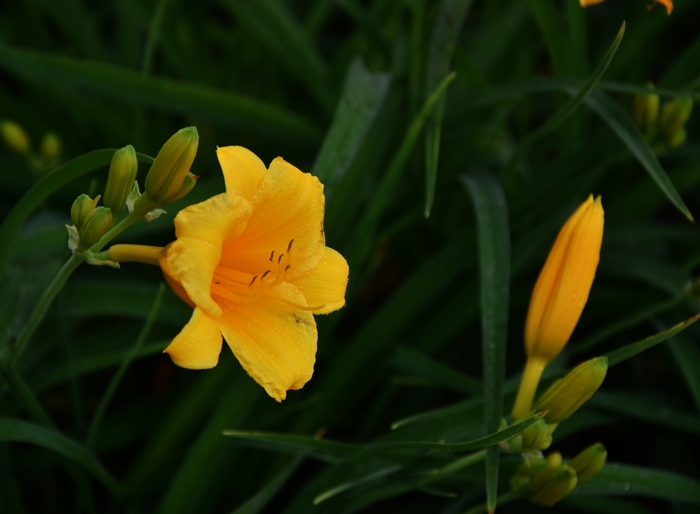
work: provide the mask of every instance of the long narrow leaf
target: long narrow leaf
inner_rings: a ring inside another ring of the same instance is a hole
[[[73,460],[100,481],[115,494],[120,494],[122,488],[116,481],[102,466],[87,449],[50,428],[15,419],[5,418],[0,418],[0,441],[28,443],[48,449]]]
[[[506,168],[506,176],[510,176],[533,145],[556,129],[575,111],[591,92],[603,76],[614,56],[624,36],[626,25],[624,21],[616,37],[592,75],[583,87],[578,91],[576,95],[535,131],[525,138],[520,144],[511,157]]]
[[[226,125],[257,131],[275,137],[282,137],[302,142],[315,143],[320,139],[319,130],[314,125],[297,115],[276,106],[257,100],[210,87],[147,75],[124,68],[101,62],[83,61],[66,56],[0,45],[0,65],[24,78],[46,82],[55,82],[106,94],[135,103],[159,108],[166,111],[204,117]]]
[[[478,240],[481,299],[482,339],[482,357],[484,369],[485,422],[487,432],[493,432],[497,430],[501,420],[502,412],[509,304],[510,264],[510,235],[507,203],[501,186],[491,175],[484,173],[463,176],[463,180],[470,194],[476,213]],[[487,450],[486,463],[486,483],[488,508],[492,512],[496,506],[499,466],[499,448],[495,445]]]
[[[439,83],[450,71],[452,56],[466,16],[472,4],[472,0],[443,0],[436,16],[428,55],[426,84],[427,94],[430,94]],[[443,96],[439,101],[433,113],[426,124],[426,184],[424,216],[429,218],[434,199],[438,168],[442,120],[447,97]]]

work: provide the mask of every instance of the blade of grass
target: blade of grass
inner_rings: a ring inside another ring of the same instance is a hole
[[[700,412],[700,351],[696,346],[695,341],[691,341],[683,335],[679,337],[677,334],[668,344],[675,361],[681,371],[698,409]]]
[[[646,350],[671,338],[686,329],[700,319],[700,313],[664,331],[609,353],[606,355],[608,359],[608,366],[610,367],[620,363]]]
[[[109,95],[137,104],[155,107],[168,112],[175,112],[206,118],[223,124],[261,133],[272,137],[308,143],[317,143],[321,136],[319,129],[309,121],[284,109],[252,98],[234,94],[211,87],[147,75],[107,63],[81,60],[63,55],[10,47],[0,44],[0,63],[5,68],[24,78],[36,81],[55,82]]]
[[[483,394],[483,387],[481,382],[457,371],[451,367],[436,361],[424,353],[411,348],[399,346],[396,350],[393,363],[397,368],[413,371],[434,381],[439,384],[443,384],[451,389],[467,394]]]
[[[624,35],[626,25],[624,21],[615,39],[585,85],[576,93],[574,97],[561,108],[541,126],[525,138],[518,146],[509,160],[505,170],[505,177],[510,178],[512,174],[533,145],[559,127],[582,103],[595,87],[602,77],[612,60],[621,42]]]
[[[598,473],[585,483],[576,487],[571,494],[576,495],[611,496],[623,496],[630,495],[656,498],[700,505],[700,482],[684,476],[659,470],[615,464],[606,464]]]
[[[349,67],[342,94],[337,106],[331,126],[326,135],[311,172],[324,184],[327,200],[332,197],[333,191],[352,164],[365,140],[366,136],[385,100],[391,80],[389,75],[384,73],[372,73],[368,71],[361,58],[356,58]]]
[[[137,356],[150,332],[161,304],[165,287],[163,283],[161,283],[152,305],[146,321],[134,344],[128,353],[124,357],[119,368],[113,377],[108,386],[99,403],[89,428],[86,440],[86,446],[92,449],[105,412],[110,403],[113,396],[132,360]]]
[[[77,443],[67,438],[51,428],[45,427],[28,422],[9,418],[0,418],[0,441],[18,442],[27,443],[42,447],[64,456],[78,464],[106,486],[114,494],[118,496],[121,492],[121,487],[116,481],[102,466],[89,451]]]
[[[452,58],[464,21],[472,4],[472,0],[443,0],[438,10],[432,32],[431,41],[428,53],[426,76],[426,96],[428,96],[450,71]],[[426,144],[426,183],[424,215],[427,219],[430,215],[434,200],[438,169],[440,147],[441,129],[446,99],[444,94],[439,100],[434,110],[427,121],[425,130]]]
[[[572,61],[569,57],[571,55],[571,44],[566,32],[566,25],[562,17],[558,11],[552,0],[528,0],[528,5],[533,15],[542,34],[554,68],[555,74],[561,76],[571,73],[570,64]]]
[[[268,483],[255,495],[235,510],[230,514],[256,514],[262,510],[277,493],[283,487],[298,468],[304,458],[302,455],[296,458],[272,480]]]
[[[225,430],[222,435],[255,443],[255,447],[272,451],[289,453],[295,455],[301,455],[305,454],[310,457],[327,462],[336,462],[360,454],[366,448],[362,446],[310,437],[250,431]]]
[[[509,304],[510,264],[510,234],[507,203],[501,185],[487,172],[471,175],[464,175],[462,179],[470,195],[475,209],[478,239],[481,303],[482,335],[482,355],[484,371],[484,390],[486,431],[490,433],[497,430],[501,421],[502,414]],[[492,446],[487,450],[486,463],[486,486],[488,510],[493,513],[496,506],[499,466],[499,446]]]
[[[652,179],[672,204],[692,222],[694,221],[692,215],[642,134],[634,122],[624,109],[601,91],[594,91],[585,101],[586,105],[599,115],[610,127],[650,175]]]

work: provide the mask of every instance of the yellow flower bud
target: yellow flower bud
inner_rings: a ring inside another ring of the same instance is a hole
[[[8,120],[0,122],[0,132],[6,146],[11,150],[20,154],[28,152],[30,147],[30,140],[25,130],[20,125],[13,121]]]
[[[547,464],[547,467],[552,468],[559,467],[562,463],[562,456],[560,452],[554,452],[548,456],[546,460]]]
[[[635,93],[633,112],[635,122],[640,129],[647,137],[651,136],[655,128],[659,113],[659,97],[657,94]],[[652,90],[653,84],[649,83],[646,85]]]
[[[534,477],[522,493],[522,495],[533,503],[545,506],[552,506],[569,494],[577,486],[577,475],[574,469],[565,465],[554,467],[550,467],[534,476]]]
[[[189,193],[193,189],[197,182],[198,176],[188,173],[179,191],[167,198],[161,203],[165,204],[169,204],[181,199]]]
[[[40,144],[41,152],[45,160],[50,162],[55,160],[60,156],[62,149],[61,141],[57,134],[53,132],[49,132],[44,135]]]
[[[555,383],[541,396],[536,405],[536,411],[548,411],[544,419],[547,423],[556,424],[568,418],[578,410],[598,389],[604,380],[607,371],[608,363],[607,357],[598,357],[585,362],[576,367],[563,378]]]
[[[548,449],[552,442],[552,430],[547,424],[544,419],[540,419],[532,425],[526,428],[522,433],[522,452],[530,452]]]
[[[134,149],[130,144],[116,151],[111,161],[107,182],[103,199],[103,204],[111,210],[116,215],[120,213],[125,207],[127,198],[133,187],[134,182],[136,178],[138,164]]]
[[[160,205],[164,204],[166,199],[174,196],[182,187],[195,157],[198,146],[198,135],[196,127],[188,127],[180,130],[165,143],[159,152],[146,178],[145,185],[145,191],[149,200]]]
[[[662,134],[671,147],[680,146],[685,139],[678,134],[685,129],[684,128],[691,114],[693,106],[693,101],[691,97],[686,96],[682,97],[677,97],[663,105],[659,119],[659,126]]]
[[[600,195],[595,200],[591,194],[566,222],[559,233],[541,272],[533,291],[525,328],[525,346],[528,357],[540,359],[547,364],[557,357],[569,339],[579,319],[588,298],[598,264],[603,233],[604,215]]]
[[[525,348],[528,358],[521,383],[513,410],[513,416],[516,421],[526,417],[529,413],[541,375],[547,364],[557,357],[568,341],[579,319],[588,298],[598,264],[603,233],[604,215],[600,195],[595,200],[591,194],[563,225],[550,252],[533,290],[525,328]]]
[[[578,478],[578,484],[581,484],[588,480],[602,469],[605,463],[607,456],[607,451],[601,443],[596,443],[582,452],[567,464],[576,471]]]
[[[81,194],[75,200],[71,208],[71,218],[74,225],[77,229],[80,229],[86,217],[91,211],[95,209],[96,205],[99,200],[99,196],[93,200],[86,194]]]
[[[112,220],[112,215],[110,209],[102,206],[94,209],[85,216],[82,227],[79,231],[80,235],[80,241],[81,245],[88,247],[98,242],[105,233],[111,228]]]
[[[603,2],[605,0],[579,0],[580,2],[581,7],[585,7]]]

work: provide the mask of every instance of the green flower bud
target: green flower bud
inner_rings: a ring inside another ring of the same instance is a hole
[[[607,357],[598,357],[585,362],[576,367],[563,378],[555,383],[541,396],[536,405],[536,411],[548,411],[544,418],[548,424],[557,424],[568,418],[590,398],[601,385],[606,375],[608,364]]]
[[[553,430],[548,425],[544,419],[541,419],[536,422],[525,429],[522,433],[522,451],[526,452],[543,450],[548,449],[552,442],[552,438],[551,434]]]
[[[510,483],[512,489],[520,494],[522,494],[535,476],[549,467],[546,460],[539,457],[527,459],[519,468],[517,472],[512,476]]]
[[[103,204],[111,210],[116,215],[120,213],[125,207],[127,198],[133,187],[134,182],[136,178],[138,164],[134,149],[130,144],[116,151],[111,161],[107,182],[103,199]]]
[[[672,149],[682,146],[685,142],[687,138],[687,132],[685,128],[682,128],[674,134],[673,134],[671,138],[668,142],[668,146]]]
[[[655,127],[659,112],[659,96],[655,94],[635,93],[633,112],[635,123],[645,135],[649,136]],[[653,89],[653,84],[649,82],[647,85],[650,89]]]
[[[80,235],[80,244],[86,247],[89,247],[98,242],[105,233],[111,228],[112,220],[112,215],[110,209],[102,206],[94,209],[86,215],[82,227],[79,231]]]
[[[44,135],[40,144],[40,147],[42,155],[46,161],[53,161],[60,156],[62,149],[61,141],[57,134],[53,132],[49,132]]]
[[[555,467],[550,467],[535,475],[531,481],[521,492],[522,496],[528,499],[533,503],[544,506],[552,506],[562,499],[572,491],[577,484],[577,475],[574,469],[566,465],[562,465]]]
[[[606,461],[607,455],[607,451],[601,443],[596,443],[582,452],[568,463],[568,466],[572,468],[576,471],[578,478],[578,484],[581,484],[588,480],[602,469]]]
[[[176,195],[182,188],[196,154],[199,139],[196,127],[188,127],[180,130],[165,143],[159,152],[146,178],[145,185],[145,191],[149,200],[160,205],[164,204],[165,200]]]
[[[86,217],[91,211],[95,209],[96,205],[99,200],[99,196],[93,200],[86,194],[81,194],[75,200],[71,208],[71,218],[74,225],[77,229],[80,229]]]
[[[691,114],[693,106],[693,101],[691,97],[677,97],[674,99],[664,104],[662,108],[659,120],[659,124],[661,132],[665,140],[671,148],[679,146],[684,142],[685,137],[679,133],[683,130]]]
[[[20,125],[13,121],[7,120],[0,122],[0,132],[6,146],[11,150],[20,154],[28,152],[30,147],[30,140],[25,130]]]
[[[197,180],[200,177],[192,174],[193,173],[188,173],[179,191],[165,199],[162,203],[165,204],[169,204],[174,202],[182,198],[188,194],[192,190],[196,184]]]

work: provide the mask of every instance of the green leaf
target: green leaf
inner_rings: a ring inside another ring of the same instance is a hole
[[[472,4],[472,0],[442,0],[436,16],[429,48],[426,75],[426,96],[449,74],[451,66],[452,56],[465,19]],[[426,218],[430,216],[434,200],[438,168],[442,120],[446,101],[446,95],[439,100],[435,109],[426,124],[426,190],[424,212]]]
[[[241,425],[248,417],[256,401],[260,399],[262,390],[248,375],[239,371],[235,379],[230,379],[229,386],[220,397],[220,402],[208,423],[191,446],[173,479],[157,511],[164,514],[190,513],[197,510],[198,506],[206,495],[211,494],[211,483],[220,467],[227,463],[226,441],[221,436],[222,431],[228,427]]]
[[[89,451],[77,443],[69,439],[52,429],[24,421],[8,418],[0,418],[0,441],[28,443],[45,448],[64,456],[74,461],[100,481],[115,495],[121,494],[121,487],[116,481],[102,466]]]
[[[613,58],[624,36],[626,25],[624,21],[615,39],[585,85],[576,93],[574,97],[561,108],[542,125],[536,130],[528,135],[519,145],[511,157],[506,167],[505,176],[509,177],[534,144],[548,135],[561,125],[568,118],[572,115],[582,102],[584,102],[589,94],[593,90],[604,74]]]
[[[303,460],[303,455],[295,459],[261,489],[258,493],[232,512],[230,514],[256,514],[261,511],[285,484],[298,468]]]
[[[670,428],[674,430],[691,434],[696,436],[700,435],[700,415],[692,415],[675,411],[667,406],[637,395],[622,393],[613,393],[605,391],[599,391],[587,402],[590,406],[603,409],[612,413],[627,416],[656,425]]]
[[[615,464],[606,464],[601,471],[585,483],[577,487],[572,491],[572,495],[614,496],[627,495],[643,496],[700,505],[700,483],[687,477],[673,473],[645,468],[626,466]]]
[[[697,346],[696,341],[687,339],[684,335],[675,337],[668,344],[675,361],[681,371],[695,402],[698,409],[700,412],[700,351]]]
[[[480,173],[461,177],[471,197],[476,213],[479,259],[481,300],[482,338],[482,353],[484,376],[485,421],[487,433],[498,429],[502,417],[503,397],[509,305],[510,267],[510,234],[508,208],[504,193],[499,183],[490,174]],[[497,496],[499,461],[499,448],[495,446],[487,449],[486,470],[487,503],[490,511],[495,509]]]
[[[417,350],[401,346],[399,346],[396,350],[393,360],[394,365],[399,368],[415,372],[449,388],[463,393],[472,394],[479,394],[483,393],[483,387],[480,381],[467,376],[457,371],[451,367],[434,360],[427,355]]]
[[[700,319],[700,313],[666,330],[642,340],[614,351],[607,354],[609,368],[638,354],[658,344],[667,340],[686,329]]]
[[[303,455],[327,462],[336,462],[359,454],[366,448],[362,446],[303,436],[278,434],[250,431],[225,430],[222,435],[244,440],[251,446],[272,451],[289,453],[293,455]]]
[[[110,95],[134,103],[158,108],[162,110],[206,118],[227,125],[259,132],[273,137],[315,144],[321,135],[317,127],[299,116],[274,105],[207,86],[177,81],[171,79],[152,76],[102,62],[81,60],[63,55],[10,47],[0,44],[0,65],[20,76],[33,81],[52,82]]]
[[[585,103],[604,120],[646,170],[662,192],[689,220],[693,221],[692,215],[642,134],[632,119],[622,107],[601,91],[595,91],[585,99]]]
[[[571,53],[571,45],[566,30],[566,26],[562,18],[552,0],[528,0],[528,5],[544,38],[556,75],[566,75],[570,73],[571,64],[573,60],[570,59]]]
[[[368,132],[384,102],[390,83],[390,75],[383,73],[369,73],[361,58],[356,58],[349,67],[342,94],[335,111],[334,117],[312,169],[312,174],[316,175],[325,187],[326,198],[330,198],[335,188],[351,166],[364,142]]]

